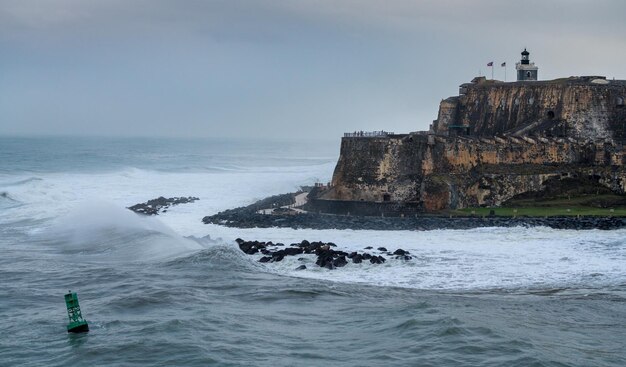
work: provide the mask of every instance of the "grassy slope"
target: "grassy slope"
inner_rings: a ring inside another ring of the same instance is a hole
[[[489,215],[491,210],[494,210],[496,216],[533,216],[537,217],[552,216],[626,216],[626,202],[624,196],[612,195],[585,195],[583,196],[567,198],[558,198],[540,201],[531,199],[519,200],[508,203],[505,207],[489,208],[480,207],[478,208],[468,208],[451,211],[450,214],[455,215],[469,215],[473,214],[481,216]]]

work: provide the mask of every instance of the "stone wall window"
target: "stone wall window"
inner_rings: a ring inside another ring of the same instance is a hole
[[[616,100],[616,106],[621,107],[625,106],[624,105],[624,98],[622,97],[617,97]]]

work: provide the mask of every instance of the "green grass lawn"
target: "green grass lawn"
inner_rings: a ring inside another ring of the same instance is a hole
[[[606,208],[599,208],[579,206],[557,207],[532,207],[518,207],[514,208],[510,207],[486,208],[482,207],[476,208],[467,208],[452,211],[451,215],[461,215],[465,216],[474,214],[480,216],[485,216],[489,215],[491,210],[494,210],[496,216],[532,216],[536,217],[553,216],[626,216],[626,207],[613,208],[613,210]]]
[[[451,211],[450,214],[455,215],[473,215],[484,216],[489,215],[491,210],[494,210],[496,216],[533,216],[537,217],[552,216],[626,216],[626,205],[624,205],[624,197],[616,195],[584,195],[576,197],[566,197],[547,200],[537,201],[529,199],[525,200],[518,200],[504,207],[488,208],[482,207],[468,208]],[[598,207],[598,203],[602,203],[604,207]]]

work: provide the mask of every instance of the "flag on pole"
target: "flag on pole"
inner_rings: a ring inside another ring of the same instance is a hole
[[[505,67],[506,66],[506,62],[503,62],[501,65],[501,67]]]
[[[494,74],[493,61],[492,61],[488,63],[487,66],[493,68],[491,69],[492,71],[492,79],[491,77],[492,81],[494,79],[493,74]]]

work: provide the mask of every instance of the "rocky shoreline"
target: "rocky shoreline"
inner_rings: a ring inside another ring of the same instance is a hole
[[[161,196],[161,197],[154,199],[149,200],[144,203],[140,203],[127,208],[128,209],[136,213],[146,215],[157,215],[161,212],[167,212],[167,209],[171,206],[188,203],[192,203],[195,201],[199,200],[199,198],[190,196],[188,197],[180,197],[166,198]]]
[[[442,216],[376,217],[337,215],[307,212],[294,212],[267,214],[263,214],[259,212],[267,202],[276,202],[279,197],[282,202],[291,203],[295,193],[281,195],[266,199],[264,203],[258,202],[249,206],[227,210],[213,215],[204,217],[203,222],[231,227],[244,228],[261,228],[278,227],[298,229],[308,228],[313,229],[342,229],[365,230],[424,230],[447,229],[467,229],[483,227],[514,227],[518,226],[529,227],[543,226],[558,229],[571,229],[580,230],[597,229],[608,230],[626,227],[626,217],[598,217],[594,216],[576,217],[502,217],[494,216],[480,217],[476,216],[456,217]]]
[[[382,264],[388,260],[382,255],[384,254],[395,260],[406,261],[413,260],[409,252],[402,249],[397,249],[393,252],[389,251],[384,247],[379,247],[375,250],[370,245],[364,249],[371,251],[360,253],[356,251],[348,253],[344,251],[333,249],[337,246],[331,242],[326,243],[317,241],[311,242],[304,240],[299,243],[293,243],[288,246],[282,243],[251,241],[247,241],[240,238],[235,239],[241,251],[249,255],[260,253],[265,255],[257,260],[262,263],[279,262],[283,260],[285,256],[295,256],[309,254],[313,254],[317,256],[315,264],[320,267],[329,269],[330,270],[348,265],[350,261],[355,264],[367,262],[371,264]],[[307,269],[306,265],[302,264],[295,269],[302,270]],[[304,262],[305,258],[299,258],[299,260]]]
[[[534,227],[541,226],[559,229],[587,230],[592,229],[610,230],[626,227],[626,217],[606,217],[588,216],[578,217],[568,216],[538,217],[462,216],[424,215],[401,217],[384,217],[339,215],[299,211],[291,207],[295,204],[295,197],[305,191],[272,196],[258,201],[248,206],[226,210],[210,216],[206,216],[201,220],[206,224],[214,224],[237,228],[269,228],[274,227],[300,229],[321,229],[386,230],[425,230],[448,229],[468,229],[484,227]],[[142,215],[157,215],[164,212],[171,206],[193,202],[200,199],[191,196],[170,198],[160,197],[127,208]]]

